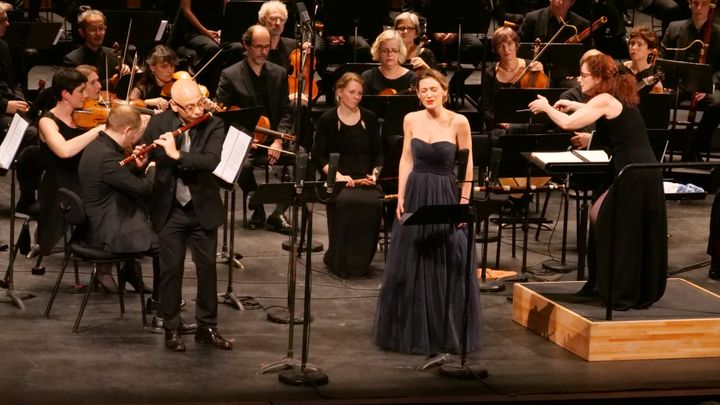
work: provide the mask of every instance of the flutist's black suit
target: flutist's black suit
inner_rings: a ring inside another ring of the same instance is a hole
[[[85,148],[78,168],[81,193],[86,213],[88,226],[85,242],[90,246],[102,249],[109,252],[118,253],[147,252],[156,243],[157,237],[150,224],[142,199],[150,197],[152,190],[154,169],[150,169],[147,176],[137,175],[128,167],[121,166],[117,163],[125,157],[122,147],[103,132]]]
[[[200,326],[214,326],[217,322],[217,296],[215,255],[217,246],[217,229],[224,221],[224,210],[218,185],[212,172],[219,164],[225,134],[222,120],[214,116],[207,121],[196,126],[190,130],[191,146],[189,152],[180,152],[180,159],[176,161],[168,157],[160,146],[150,153],[157,166],[151,204],[151,219],[153,227],[158,233],[159,239],[160,273],[160,307],[164,317],[164,328],[176,330],[180,322],[180,305],[184,260],[188,241],[196,265],[197,281],[197,295],[196,316]],[[180,119],[171,109],[150,118],[142,143],[150,143],[164,133],[175,130],[183,124]],[[176,188],[178,176],[188,186],[192,200],[183,208],[176,199]],[[179,151],[181,138],[177,137],[176,142]]]

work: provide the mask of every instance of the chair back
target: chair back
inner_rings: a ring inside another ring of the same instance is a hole
[[[82,199],[74,192],[66,188],[60,188],[58,191],[57,199],[60,212],[64,219],[67,225],[71,225],[76,227],[83,224],[85,221],[85,213]]]

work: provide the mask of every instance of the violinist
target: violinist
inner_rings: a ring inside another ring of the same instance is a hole
[[[94,9],[90,9],[81,13],[78,17],[78,32],[84,43],[78,48],[65,55],[63,62],[66,66],[72,67],[84,64],[95,66],[102,77],[107,72],[111,75],[118,73],[122,75],[130,73],[130,67],[121,61],[120,58],[112,48],[103,46],[106,30],[106,19],[104,15],[101,11]],[[107,83],[103,83],[103,88],[107,88]]]
[[[660,58],[669,59],[698,63],[701,47],[699,43],[689,46],[692,42],[697,40],[705,42],[703,35],[706,28],[710,28],[706,63],[712,65],[714,90],[712,94],[696,93],[698,101],[704,112],[683,158],[685,160],[698,160],[701,152],[708,150],[715,130],[720,122],[720,25],[709,19],[710,9],[710,0],[690,0],[691,18],[670,23],[661,41]],[[670,50],[687,47],[687,50]],[[713,24],[707,27],[706,24]]]
[[[416,14],[409,12],[403,12],[395,17],[394,28],[400,35],[407,50],[407,58],[415,71],[423,69],[436,68],[436,62],[434,52],[426,46],[427,39],[420,38],[420,23]]]
[[[362,77],[365,84],[364,93],[368,95],[376,95],[382,92],[387,94],[387,90],[392,91],[388,94],[396,94],[402,92],[407,92],[417,85],[417,76],[414,71],[409,70],[401,65],[406,60],[407,54],[407,49],[399,32],[394,30],[384,30],[376,39],[371,48],[371,54],[374,61],[380,62],[380,66],[372,68],[363,72]]]
[[[258,13],[258,22],[266,28],[270,34],[271,40],[271,47],[268,54],[267,60],[283,67],[290,73],[290,54],[296,47],[296,42],[294,39],[281,36],[284,30],[288,17],[288,12],[286,6],[282,1],[272,0],[262,4]]]
[[[62,68],[53,75],[51,91],[56,101],[56,105],[39,120],[39,127],[41,146],[45,155],[44,163],[45,173],[40,184],[39,193],[40,212],[38,224],[40,254],[47,255],[62,236],[64,228],[63,218],[58,213],[56,196],[59,188],[67,188],[79,194],[78,166],[83,149],[97,137],[100,131],[104,130],[104,124],[87,131],[80,129],[72,119],[73,110],[82,108],[87,95],[87,77],[75,69]],[[110,274],[98,275],[98,280],[108,292],[116,292],[115,282]]]
[[[627,72],[632,74],[637,78],[638,82],[654,74],[654,60],[659,51],[659,41],[653,30],[649,27],[645,26],[638,26],[633,28],[629,36],[628,50],[630,56],[630,60],[623,62],[620,69],[621,73]],[[659,80],[654,86],[644,88],[640,94],[646,94],[652,92],[662,92],[663,88],[662,84]]]
[[[165,45],[156,45],[150,52],[146,58],[144,71],[140,76],[130,93],[129,100],[143,100],[147,106],[164,112],[169,107],[169,101],[161,95],[164,86],[173,81],[173,76],[178,60],[176,53],[169,47]]]
[[[265,27],[259,24],[251,26],[244,34],[242,38],[246,51],[245,59],[224,69],[221,73],[217,91],[217,101],[227,106],[237,106],[243,108],[263,106],[263,114],[270,120],[270,129],[285,133],[292,132],[294,124],[294,106],[288,97],[288,84],[286,69],[267,60],[271,44],[271,35]],[[257,148],[252,150],[239,176],[238,183],[245,192],[254,191],[257,187],[253,172],[253,166],[281,164],[281,151],[284,147],[282,139],[276,138],[265,141],[271,149]],[[249,229],[257,229],[267,225],[268,229],[282,233],[290,233],[291,227],[284,214],[289,204],[278,204],[266,221],[263,205],[256,208],[248,225]]]
[[[492,49],[498,57],[498,61],[487,68],[482,79],[482,97],[479,104],[480,108],[481,116],[485,125],[486,129],[491,129],[495,126],[494,119],[494,97],[502,87],[511,87],[518,76],[532,61],[516,57],[519,44],[519,38],[518,33],[511,28],[507,27],[499,27],[493,34],[491,41]],[[542,64],[536,61],[531,66],[528,72],[542,72],[543,68]],[[510,126],[504,123],[503,127],[506,129]]]

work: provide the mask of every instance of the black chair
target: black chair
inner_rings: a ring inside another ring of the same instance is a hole
[[[61,270],[55,284],[49,301],[44,314],[45,318],[48,318],[69,260],[72,260],[77,273],[78,262],[90,262],[93,266],[90,281],[86,289],[72,332],[77,335],[79,325],[91,292],[96,280],[98,265],[115,264],[118,272],[118,293],[120,301],[121,316],[125,316],[124,293],[124,283],[121,279],[120,269],[121,263],[131,262],[137,259],[140,255],[131,253],[113,254],[97,248],[87,247],[82,243],[83,229],[86,219],[83,203],[80,197],[75,192],[62,187],[58,192],[59,215],[62,215],[65,221],[66,229],[64,236],[64,242],[65,254]],[[139,292],[143,326],[147,325],[144,294],[141,288]],[[140,266],[134,266],[137,273],[138,280],[142,280],[142,271]]]

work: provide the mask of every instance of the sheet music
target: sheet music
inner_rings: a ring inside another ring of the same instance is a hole
[[[155,42],[160,42],[162,39],[164,33],[168,24],[168,20],[161,20],[159,27],[155,36]]]
[[[547,164],[568,163],[596,163],[609,162],[609,158],[606,152],[602,150],[571,150],[573,151],[551,152],[532,152],[530,155],[531,159],[540,163],[544,168]]]
[[[609,157],[604,150],[572,150],[571,152],[576,155],[580,157],[586,162],[609,162]]]
[[[57,45],[64,32],[64,28],[65,27],[61,26],[58,31],[52,43],[53,46]]]
[[[14,116],[10,126],[3,141],[0,145],[0,168],[7,170],[10,168],[29,123],[18,114],[16,113]]]
[[[238,176],[246,155],[250,147],[253,140],[253,136],[247,134],[232,126],[231,126],[227,134],[222,148],[221,161],[213,172],[219,178],[229,183],[234,183]]]

